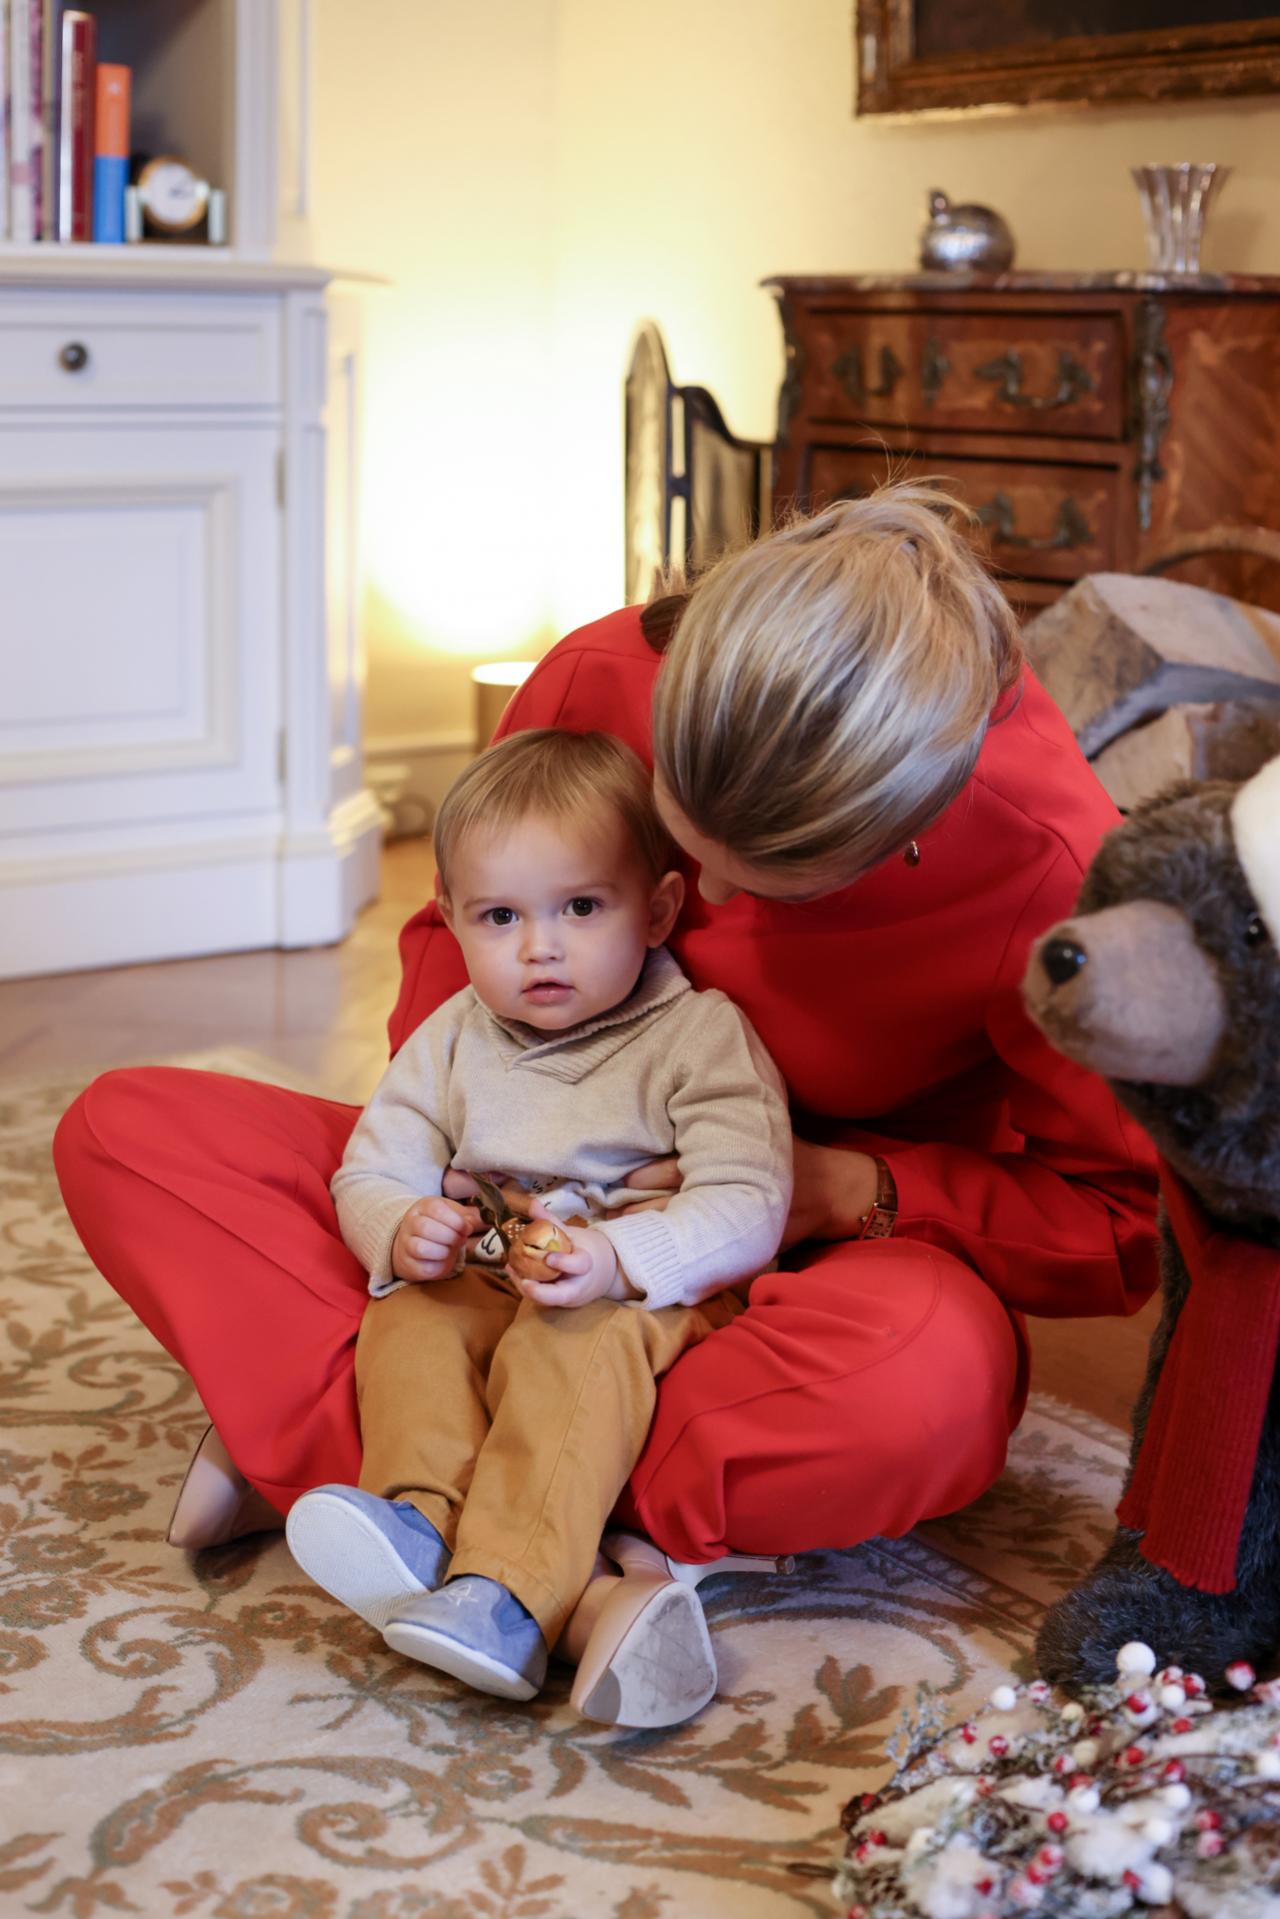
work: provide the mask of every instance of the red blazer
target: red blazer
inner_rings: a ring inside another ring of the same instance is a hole
[[[900,1200],[899,1235],[947,1249],[973,1266],[1013,1310],[1049,1315],[1125,1314],[1136,1310],[1155,1287],[1153,1148],[1101,1080],[1055,1054],[1025,1015],[1018,988],[1035,936],[1072,910],[1084,869],[1117,816],[1054,704],[1028,671],[1017,697],[1003,701],[969,783],[939,822],[922,837],[917,867],[895,857],[838,895],[803,905],[774,905],[742,896],[721,907],[707,906],[693,886],[670,944],[697,987],[720,987],[746,1011],[786,1078],[800,1135],[881,1151],[892,1166]],[[500,732],[548,725],[611,731],[650,760],[650,699],[658,663],[631,607],[570,634],[542,661],[511,705]],[[466,982],[459,951],[432,902],[410,920],[401,934],[402,986],[389,1028],[393,1051],[432,1009]]]

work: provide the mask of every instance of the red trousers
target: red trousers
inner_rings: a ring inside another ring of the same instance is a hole
[[[679,1359],[661,1381],[653,1429],[618,1512],[679,1559],[701,1563],[731,1550],[770,1554],[851,1545],[874,1535],[894,1536],[976,1498],[999,1474],[1024,1395],[1022,1340],[1005,1308],[967,1264],[908,1238],[826,1247],[807,1264],[757,1280],[747,1310]],[[191,1373],[211,1418],[243,1473],[281,1510],[318,1483],[356,1481],[361,1457],[352,1368],[356,1333],[367,1299],[365,1275],[339,1236],[328,1187],[359,1109],[221,1075],[158,1068],[110,1072],[93,1083],[63,1118],[54,1150],[69,1215],[96,1265],[173,1357]]]

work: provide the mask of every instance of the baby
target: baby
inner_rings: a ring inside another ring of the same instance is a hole
[[[301,1497],[288,1516],[288,1544],[310,1577],[381,1630],[392,1648],[506,1698],[528,1699],[541,1688],[549,1654],[592,1576],[601,1532],[647,1438],[658,1376],[685,1350],[743,1309],[746,1282],[774,1258],[791,1200],[791,1136],[783,1085],[747,1021],[720,991],[696,992],[664,945],[684,896],[641,762],[610,736],[543,730],[521,732],[490,748],[454,783],[439,812],[435,838],[442,915],[459,942],[471,983],[437,1009],[402,1046],[356,1126],[332,1188],[342,1234],[371,1276],[355,1361],[364,1455],[360,1487],[324,1486]],[[473,1249],[483,1226],[470,1173],[523,1190],[533,1217],[557,1216],[570,1248],[547,1256],[550,1277],[517,1279],[505,1265],[480,1265]],[[626,1176],[674,1154],[681,1186],[661,1208]]]

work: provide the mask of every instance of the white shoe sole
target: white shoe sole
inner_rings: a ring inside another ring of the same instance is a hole
[[[383,1634],[385,1643],[395,1651],[463,1681],[475,1689],[506,1699],[526,1701],[536,1696],[539,1687],[498,1661],[435,1630],[407,1620],[397,1620],[387,1625]]]
[[[573,1693],[573,1703],[583,1716],[601,1723],[644,1729],[672,1726],[688,1720],[713,1698],[718,1684],[715,1657],[701,1604],[692,1588],[670,1580],[652,1589],[652,1596],[627,1624],[601,1671],[582,1673]]]
[[[361,1510],[333,1495],[318,1492],[307,1494],[291,1508],[284,1528],[291,1555],[310,1579],[380,1632],[404,1602],[429,1590],[400,1557],[391,1543]]]

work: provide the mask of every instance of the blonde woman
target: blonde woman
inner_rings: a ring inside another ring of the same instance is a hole
[[[1028,1390],[1025,1315],[1128,1314],[1155,1286],[1150,1149],[1101,1082],[1054,1055],[1025,1016],[1018,987],[1031,940],[1072,907],[1083,869],[1115,816],[1059,713],[1022,664],[1010,611],[957,530],[951,502],[923,489],[899,486],[794,523],[721,562],[684,598],[618,612],[564,639],[532,674],[501,728],[608,729],[654,762],[659,806],[693,881],[671,946],[697,988],[719,987],[744,1010],[784,1075],[792,1107],[796,1181],[782,1270],[755,1282],[746,1310],[677,1361],[661,1382],[651,1433],[616,1516],[679,1562],[849,1546],[965,1505],[997,1478]],[[99,1078],[63,1120],[56,1156],[71,1217],[100,1268],[195,1379],[216,1429],[177,1526],[184,1544],[229,1536],[323,1482],[356,1480],[360,1461],[351,1366],[366,1277],[339,1237],[328,1189],[358,1112],[280,1089],[191,1072],[139,1070]],[[393,1052],[466,978],[456,945],[433,902],[402,933],[403,986],[389,1026]],[[594,1697],[612,1695],[595,1659]],[[678,1165],[646,1172],[677,1185]]]

